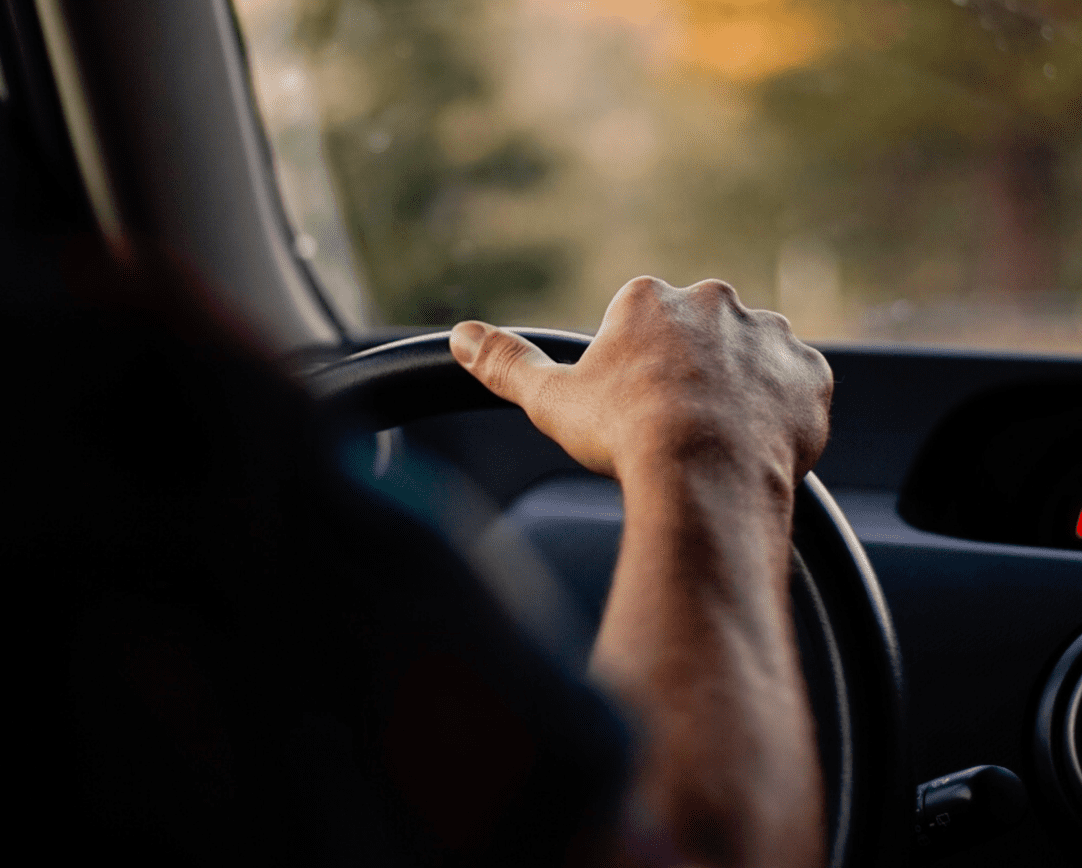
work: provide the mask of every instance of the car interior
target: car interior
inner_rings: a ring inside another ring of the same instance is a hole
[[[1060,350],[814,338],[835,373],[830,440],[820,463],[799,490],[794,528],[793,596],[803,663],[817,723],[826,786],[831,866],[1069,866],[1082,860],[1082,338],[1082,270],[1060,289],[1072,302]],[[376,300],[353,305],[319,269],[282,187],[279,158],[263,121],[245,27],[228,0],[110,0],[3,0],[0,10],[0,252],[8,312],[50,320],[62,306],[74,237],[147,239],[188,266],[290,377],[335,414],[344,433],[343,473],[393,499],[402,479],[423,480],[421,498],[452,515],[446,532],[471,551],[528,566],[517,581],[490,589],[528,634],[574,669],[596,629],[619,544],[622,516],[619,485],[585,472],[514,407],[493,398],[453,362],[445,330],[466,307],[432,318],[378,317]],[[1082,22],[1073,3],[943,0],[953,14],[1026,12],[1039,34],[1053,20],[1078,37]],[[588,344],[590,327],[560,330],[526,312],[520,330],[559,362],[574,362]],[[1072,42],[1074,71],[1057,67],[1057,82],[1073,78],[1074,170],[1065,183],[1082,204],[1082,46]],[[31,349],[16,341],[10,370],[46,412],[51,396],[32,385],[54,347]],[[934,4],[932,0],[898,0],[892,10]],[[1075,231],[1072,263],[1081,261],[1082,235]],[[449,489],[471,492],[451,505]]]

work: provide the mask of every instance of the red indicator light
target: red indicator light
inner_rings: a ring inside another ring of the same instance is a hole
[[[1077,537],[1082,538],[1082,510],[1080,512],[1075,532]]]

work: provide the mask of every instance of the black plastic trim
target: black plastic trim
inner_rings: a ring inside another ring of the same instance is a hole
[[[1065,820],[1078,832],[1082,832],[1082,769],[1079,765],[1078,748],[1078,708],[1082,691],[1082,635],[1079,635],[1057,661],[1045,686],[1038,706],[1034,736],[1034,765],[1045,795],[1050,798]]]
[[[43,35],[32,0],[4,0],[0,5],[0,58],[9,94],[3,109],[16,115],[35,144],[39,159],[72,202],[80,215],[88,224],[92,222],[92,211],[80,174],[46,51]]]
[[[296,252],[296,228],[292,225],[275,175],[273,151],[258,107],[247,46],[235,8],[231,2],[227,4],[233,35],[245,74],[244,78],[249,112],[254,120],[261,154],[264,185],[268,198],[273,204],[282,237],[287,244],[296,268],[306,278],[318,306],[343,341],[348,340],[351,334],[311,263]]]

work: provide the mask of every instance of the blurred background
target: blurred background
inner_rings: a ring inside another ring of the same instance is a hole
[[[327,293],[361,323],[443,325],[471,316],[511,324],[595,329],[614,291],[637,274],[653,274],[679,286],[716,276],[734,284],[747,304],[783,311],[806,340],[949,345],[1082,353],[1082,2],[1068,0],[236,0],[235,8],[283,199],[296,234],[297,254],[309,260]]]

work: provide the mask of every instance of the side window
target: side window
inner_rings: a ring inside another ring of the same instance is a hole
[[[649,272],[680,286],[714,275],[731,281],[749,304],[782,310],[805,339],[936,344],[1077,353],[1082,345],[1082,138],[1076,112],[1082,93],[1082,5],[1068,0],[761,0],[720,4],[702,0],[236,0],[258,98],[302,251],[343,298],[366,299],[373,322],[443,324],[472,315],[508,322],[595,328],[613,291],[630,277]]]

